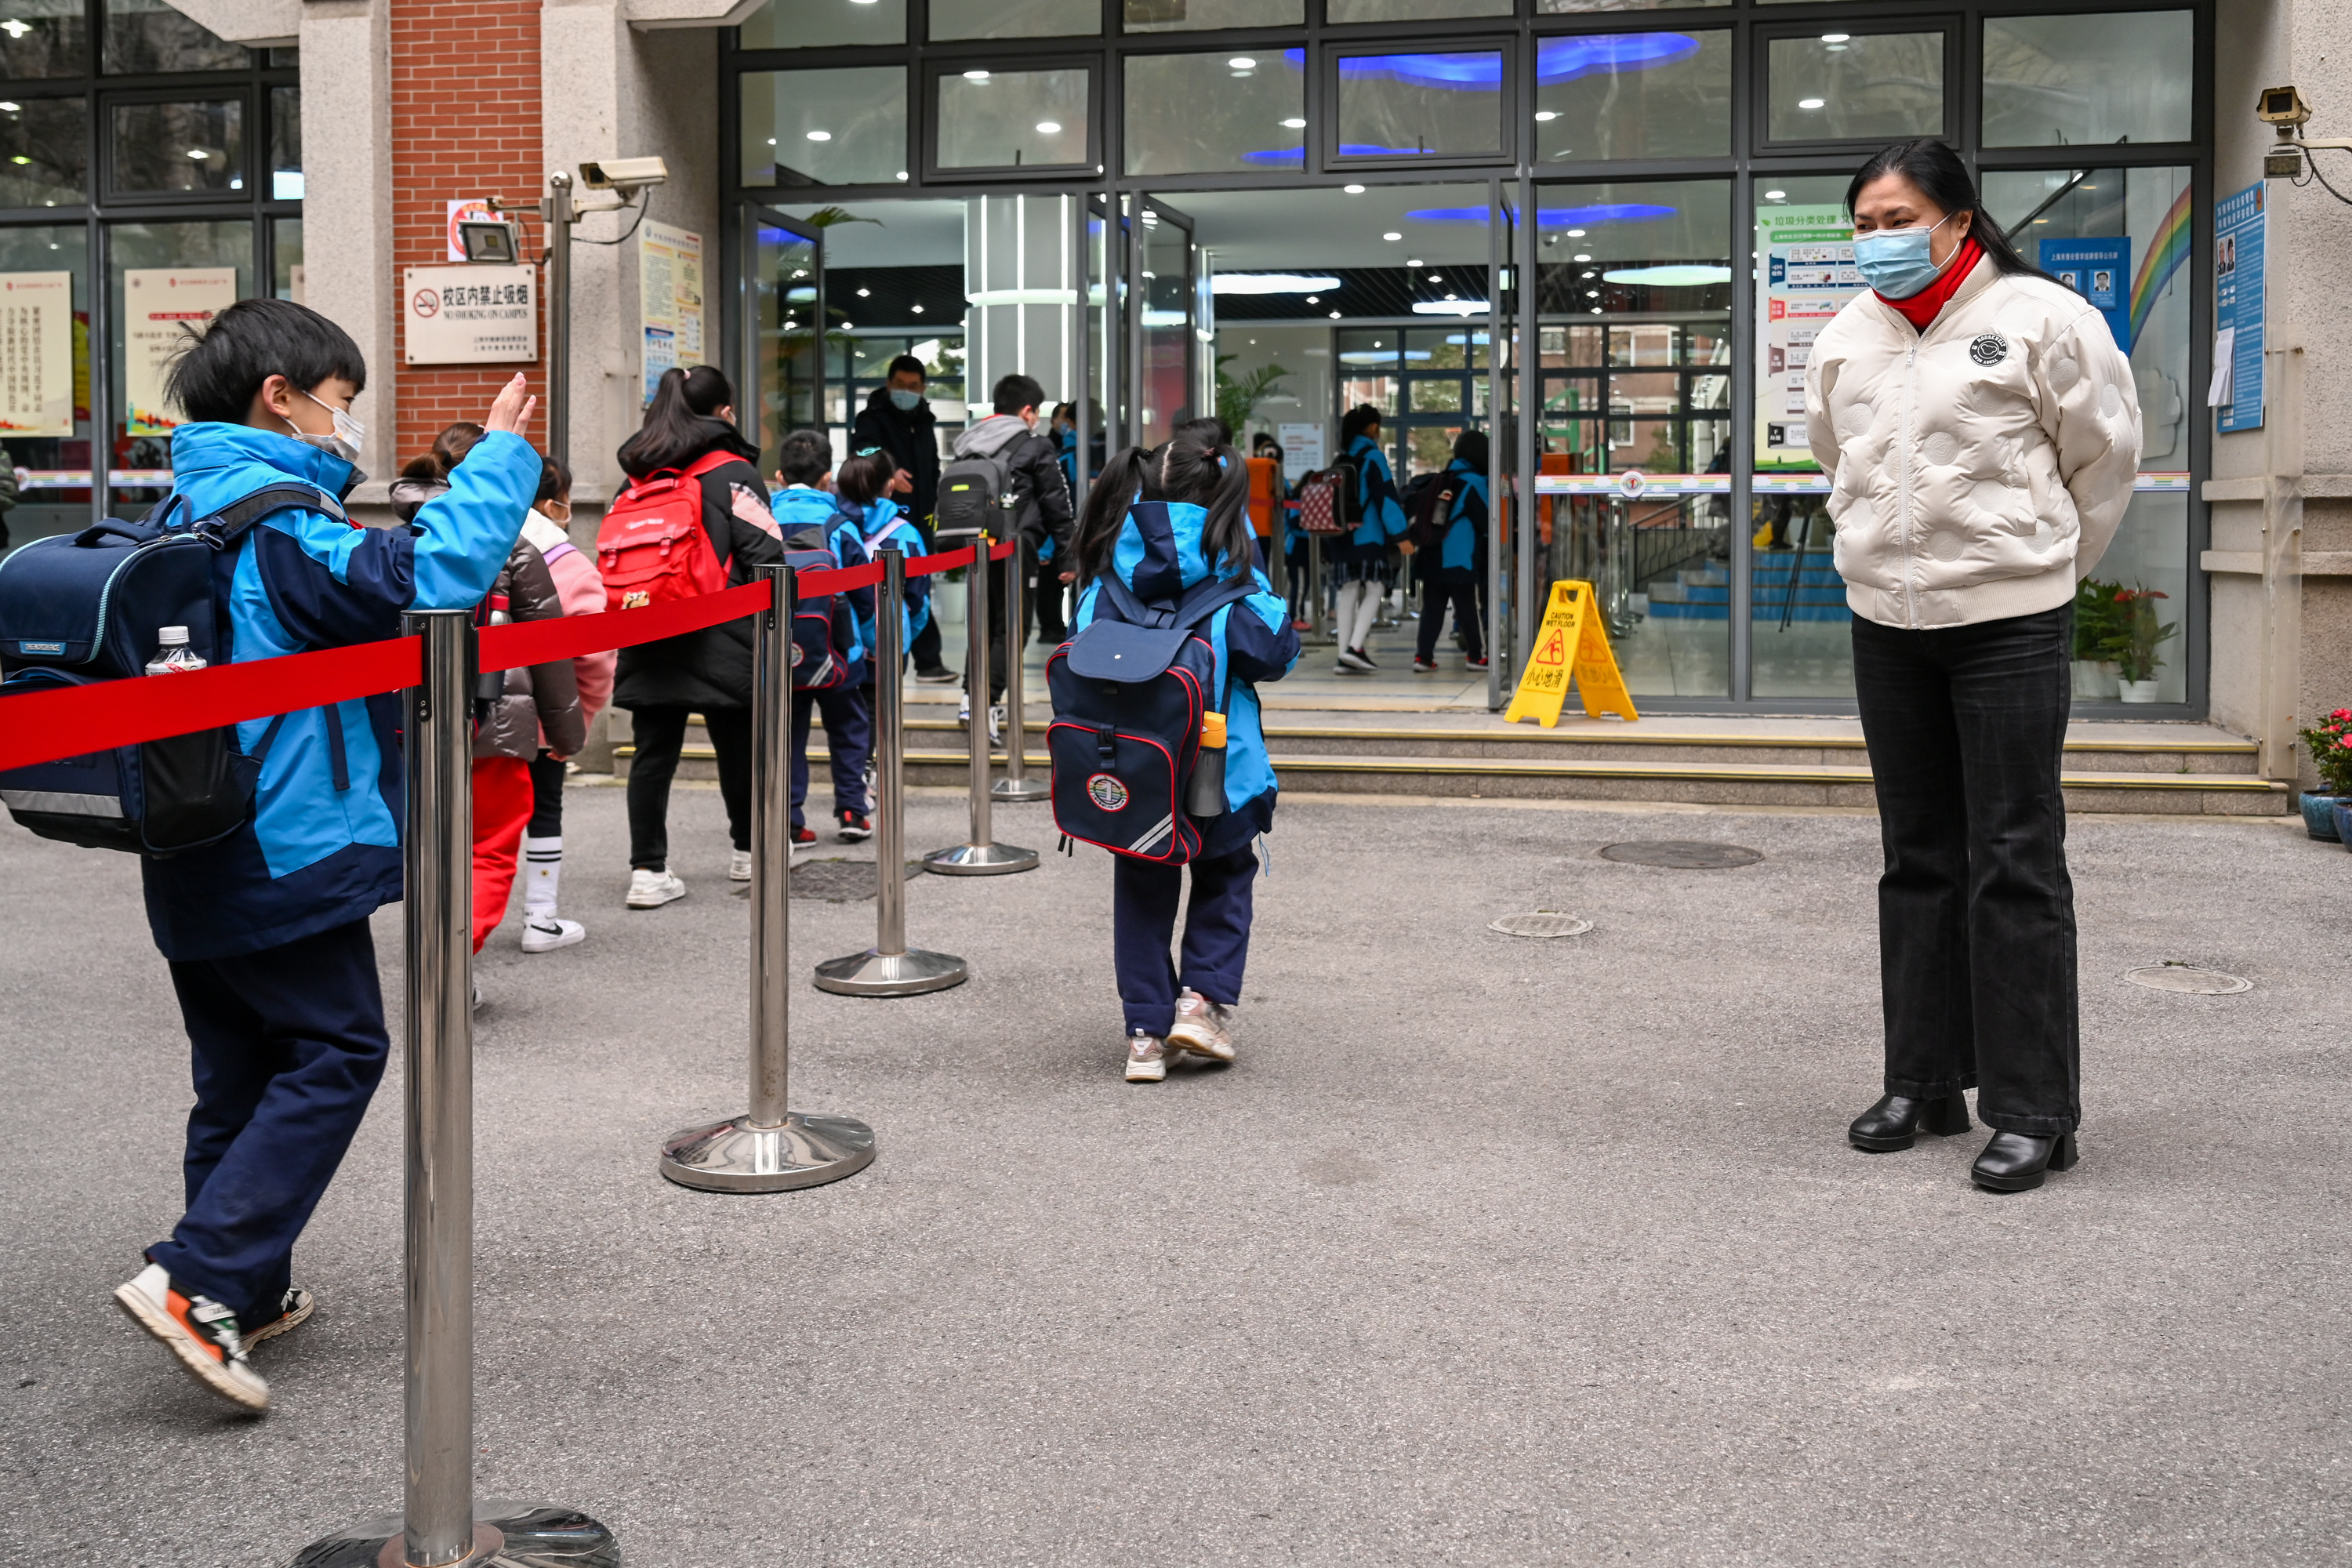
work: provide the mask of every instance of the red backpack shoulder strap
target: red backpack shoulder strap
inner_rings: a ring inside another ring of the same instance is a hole
[[[748,461],[735,453],[723,450],[715,450],[705,455],[682,470],[682,477],[698,479],[730,463]]]

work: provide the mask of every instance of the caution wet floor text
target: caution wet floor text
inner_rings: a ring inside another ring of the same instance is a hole
[[[1585,581],[1556,581],[1534,640],[1532,652],[1504,720],[1508,722],[1536,717],[1546,728],[1556,726],[1572,679],[1589,718],[1612,712],[1630,721],[1639,718],[1608,643],[1592,585]]]

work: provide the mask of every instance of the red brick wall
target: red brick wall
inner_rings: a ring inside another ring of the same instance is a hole
[[[447,264],[446,215],[448,199],[496,196],[517,202],[533,202],[543,184],[540,49],[541,5],[534,0],[390,0],[394,247],[393,285],[397,299],[406,267]],[[544,365],[408,366],[404,342],[396,345],[397,454],[403,462],[426,450],[435,434],[453,420],[481,420],[499,387],[520,368],[544,398]],[[535,255],[543,240],[534,214],[521,224],[525,251]],[[543,413],[529,433],[535,444],[544,439]],[[540,333],[543,353],[547,332],[542,308]]]

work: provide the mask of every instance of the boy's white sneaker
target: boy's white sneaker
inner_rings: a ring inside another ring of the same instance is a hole
[[[1167,1068],[1167,1050],[1162,1039],[1139,1030],[1131,1032],[1128,1039],[1124,1079],[1129,1082],[1157,1082],[1164,1079]]]
[[[586,934],[583,925],[575,921],[551,917],[539,917],[528,921],[520,939],[521,950],[527,953],[541,953],[581,942]]]
[[[750,850],[731,850],[728,874],[730,881],[740,883],[751,881],[753,876],[753,859]]]
[[[113,1293],[119,1307],[132,1321],[171,1350],[192,1377],[211,1392],[250,1412],[267,1410],[270,1397],[266,1381],[251,1369],[236,1317],[227,1307],[205,1296],[183,1292],[162,1265],[151,1264]]]
[[[633,870],[625,904],[629,909],[646,910],[657,908],[686,896],[688,889],[682,879],[666,868],[658,871],[641,868]]]
[[[1236,1058],[1232,1030],[1236,1009],[1211,1002],[1187,987],[1180,992],[1176,1008],[1176,1020],[1167,1037],[1167,1045],[1230,1064]]]

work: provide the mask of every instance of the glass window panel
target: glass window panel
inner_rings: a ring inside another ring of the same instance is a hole
[[[80,530],[91,521],[88,496],[89,439],[87,315],[89,306],[86,230],[79,225],[0,227],[0,273],[70,273],[66,363],[48,362],[44,343],[39,364],[27,363],[21,350],[0,364],[15,385],[8,401],[52,434],[8,436],[0,445],[0,460],[31,472],[33,480],[21,489],[19,504],[5,516],[11,542],[19,546],[35,538]],[[65,407],[56,408],[49,398],[52,392],[62,392]]]
[[[224,99],[192,101],[117,103],[112,110],[112,189],[117,195],[242,191],[246,186],[242,100]]]
[[[1514,9],[1513,0],[1328,0],[1327,21],[1332,24],[1426,20],[1448,17],[1510,16]]]
[[[300,105],[300,89],[292,87],[270,89],[270,121],[269,195],[274,200],[300,200],[303,196]]]
[[[1885,139],[1939,134],[1944,131],[1944,36],[1941,32],[1864,35],[1831,31],[1820,37],[1771,39],[1769,47],[1768,135],[1774,142],[1871,138]]]
[[[1729,4],[1731,0],[1538,0],[1537,9],[1538,15],[1573,14],[1630,10],[1670,8],[1686,8]]]
[[[1403,155],[1470,155],[1499,153],[1502,147],[1502,103],[1503,56],[1495,50],[1342,56],[1338,58],[1339,154],[1343,157],[1391,157]]]
[[[2185,11],[1990,18],[1984,24],[1983,142],[1990,147],[2186,141],[2191,137],[2193,15]]]
[[[1601,160],[1726,154],[1730,151],[1731,49],[1728,31],[1622,33],[1547,38],[1538,40],[1536,133],[1538,160]]]
[[[83,0],[13,0],[0,22],[0,83],[82,76],[89,70],[88,29]]]
[[[306,304],[302,218],[291,217],[272,219],[273,296]]]
[[[1128,33],[1143,33],[1287,26],[1301,26],[1305,19],[1304,0],[1122,0],[1122,26]]]
[[[741,23],[738,47],[758,49],[902,44],[907,41],[906,0],[772,0]]]
[[[248,67],[250,57],[244,47],[227,42],[161,0],[106,0],[105,69],[113,75],[239,69]]]
[[[110,226],[109,236],[111,370],[110,408],[117,468],[162,472],[171,468],[169,433],[131,435],[126,418],[126,271],[158,268],[234,271],[238,299],[253,294],[254,234],[251,222],[239,220],[161,223],[127,223]],[[118,500],[161,499],[164,487],[132,484],[117,488]]]
[[[1100,0],[929,0],[929,36],[933,40],[1014,38],[1018,37],[1097,35],[1101,27]]]
[[[299,52],[298,47],[272,47],[267,50],[267,64],[273,68],[298,69],[299,65]]]
[[[1407,330],[1404,338],[1407,352],[1428,350],[1430,356],[1426,362],[1415,362],[1417,366],[1431,368],[1473,368],[1484,371],[1488,363],[1488,336],[1483,329],[1454,328]]]
[[[88,127],[85,100],[79,98],[39,99],[8,100],[0,110],[0,206],[49,207],[83,201],[87,191]]]
[[[938,79],[937,162],[941,168],[982,168],[1080,164],[1087,161],[1090,72],[1082,67],[1033,71],[993,71],[979,68]]]
[[[1302,50],[1129,57],[1126,62],[1125,160],[1129,174],[1151,174],[1303,168],[1305,121]]]
[[[885,183],[906,179],[907,91],[905,68],[888,67],[746,73],[741,78],[741,184],[755,186],[811,183],[827,184]]]
[[[1409,409],[1413,412],[1461,412],[1464,402],[1463,391],[1465,377],[1408,378]]]

